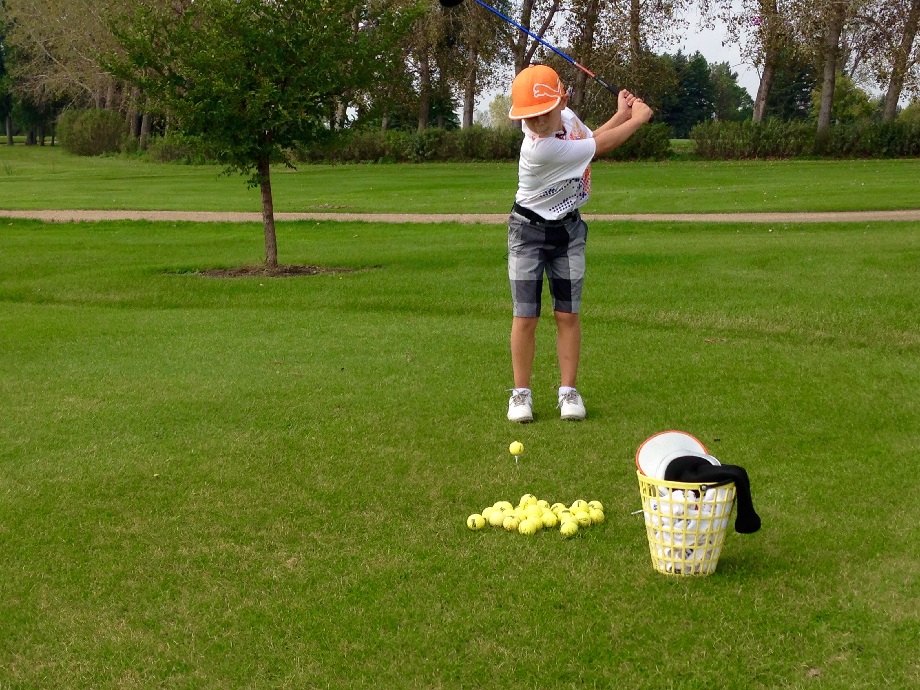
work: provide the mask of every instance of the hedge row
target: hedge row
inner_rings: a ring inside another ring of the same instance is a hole
[[[302,147],[294,153],[297,160],[307,163],[468,161],[487,160],[517,160],[522,134],[518,129],[494,129],[474,126],[454,131],[432,129],[416,132],[388,131],[344,131],[332,133],[325,142]],[[671,155],[668,126],[656,124],[641,129],[623,145],[607,157],[615,160],[664,159]]]
[[[691,130],[690,137],[695,143],[697,156],[708,159],[796,158],[819,154],[816,127],[815,123],[768,121],[763,123],[743,122],[711,122],[698,125]],[[920,123],[901,121],[885,122],[861,121],[831,127],[820,151],[821,155],[836,158],[887,158],[920,156]]]

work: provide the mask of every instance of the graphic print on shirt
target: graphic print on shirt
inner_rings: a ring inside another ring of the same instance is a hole
[[[539,196],[544,199],[558,197],[559,201],[550,208],[551,213],[563,215],[580,206],[590,196],[591,174],[590,163],[586,168],[581,178],[567,180],[558,185],[550,187]],[[566,129],[562,132],[556,134],[556,138],[571,140],[580,140],[588,138],[588,134],[578,118],[567,119]]]

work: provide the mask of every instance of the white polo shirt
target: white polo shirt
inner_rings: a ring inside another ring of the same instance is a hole
[[[593,139],[593,132],[584,125],[571,109],[565,108],[561,113],[564,132],[560,132],[554,137],[540,138],[523,122],[524,139],[521,145],[519,165],[519,185],[515,200],[518,204],[532,210],[548,220],[556,220],[585,204],[590,196],[590,163],[596,152],[596,143]]]

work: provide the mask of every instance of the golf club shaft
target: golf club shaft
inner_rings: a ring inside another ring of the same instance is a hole
[[[545,40],[495,8],[480,0],[474,0],[481,6],[514,26],[518,29],[554,52],[562,58],[583,72],[615,95],[619,92],[617,88],[576,61],[571,57],[554,46]]]

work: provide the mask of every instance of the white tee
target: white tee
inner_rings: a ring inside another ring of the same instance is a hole
[[[586,203],[590,193],[590,163],[596,152],[596,143],[593,139],[593,132],[584,125],[571,109],[565,108],[561,113],[564,132],[560,132],[554,137],[540,138],[523,122],[524,139],[521,145],[519,168],[519,185],[515,200],[520,205],[532,210],[548,220],[556,220]]]

